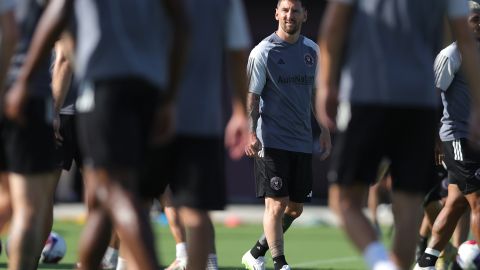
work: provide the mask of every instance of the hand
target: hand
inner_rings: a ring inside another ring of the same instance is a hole
[[[175,127],[175,116],[174,118],[175,110],[175,105],[170,102],[159,106],[158,106],[154,114],[153,124],[152,129],[152,137],[151,137],[153,145],[160,145],[165,143],[172,139],[174,133]]]
[[[315,103],[316,109],[317,114],[321,124],[322,125],[330,130],[335,130],[336,126],[336,118],[338,103],[338,87],[321,86],[318,92]]]
[[[12,121],[22,124],[24,124],[25,121],[23,113],[24,106],[28,97],[27,82],[19,80],[9,89],[6,95],[5,100],[5,104],[4,108],[5,116]]]
[[[435,165],[442,165],[442,163],[444,159],[444,155],[442,147],[442,144],[439,138],[438,137],[435,141],[434,151],[435,159]]]
[[[256,157],[258,156],[258,152],[261,150],[262,146],[256,135],[256,133],[251,133],[250,132],[249,137],[247,144],[245,148],[245,152],[248,157]]]
[[[472,108],[469,125],[470,132],[469,133],[469,140],[473,148],[480,150],[480,109],[475,107],[472,107]]]
[[[62,146],[64,138],[61,136],[60,131],[61,122],[60,117],[58,113],[56,113],[53,119],[53,126],[54,132],[55,142],[57,146]]]
[[[324,160],[328,158],[330,155],[332,147],[330,133],[328,129],[327,128],[323,128],[319,138],[320,146],[323,151],[322,152],[320,156],[320,160]]]
[[[246,117],[244,113],[233,113],[226,127],[225,132],[225,147],[229,150],[229,154],[232,159],[236,160],[240,159],[243,155],[244,148],[247,142],[248,130],[248,122]]]

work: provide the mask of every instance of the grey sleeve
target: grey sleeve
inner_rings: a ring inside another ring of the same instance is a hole
[[[249,84],[249,92],[254,93],[260,96],[266,83],[266,62],[262,54],[262,50],[260,44],[252,50],[249,57],[247,67],[247,76]]]
[[[249,29],[246,17],[245,9],[242,0],[231,0],[227,13],[226,32],[226,45],[228,49],[248,49],[251,45],[251,38]]]
[[[13,0],[0,0],[0,15],[1,15],[8,11],[13,10],[15,4]]]
[[[469,14],[468,1],[466,0],[447,0],[447,14],[449,18],[456,18],[467,17]]]
[[[460,61],[451,56],[446,55],[441,52],[436,58],[434,64],[435,82],[435,86],[441,90],[446,91],[452,82],[454,78],[456,73],[460,67]]]

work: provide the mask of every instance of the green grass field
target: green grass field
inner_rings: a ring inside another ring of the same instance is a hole
[[[285,237],[287,260],[293,269],[336,269],[355,270],[366,269],[362,259],[347,240],[339,229],[325,226],[294,226],[288,232]],[[261,225],[243,225],[233,228],[229,228],[222,225],[216,225],[216,242],[220,269],[242,269],[241,258],[244,252],[252,246],[257,239],[261,230]],[[67,243],[67,255],[59,264],[49,265],[41,265],[38,269],[73,269],[77,254],[77,242],[83,226],[75,222],[55,221],[54,230],[63,236]],[[175,244],[167,226],[156,225],[157,247],[162,265],[167,265],[175,258]],[[6,269],[7,259],[4,252],[0,257],[0,269]],[[268,258],[267,268],[272,269],[272,261]]]

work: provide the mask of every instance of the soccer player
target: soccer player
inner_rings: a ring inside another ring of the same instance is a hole
[[[226,147],[231,158],[238,159],[243,156],[247,139],[248,123],[246,112],[246,94],[247,90],[245,72],[247,53],[251,43],[245,11],[241,0],[217,0],[195,1],[186,1],[187,17],[191,24],[191,44],[182,81],[179,89],[176,110],[176,128],[173,141],[159,149],[158,156],[152,159],[152,171],[147,177],[151,179],[167,179],[172,192],[173,205],[177,207],[180,218],[187,232],[187,270],[206,270],[207,259],[215,262],[209,264],[216,270],[216,257],[207,258],[209,253],[214,253],[214,228],[207,211],[223,209],[226,203],[224,160],[224,148]],[[232,114],[224,129],[222,118],[222,94],[224,63],[229,76],[232,88],[231,102]]]
[[[301,35],[302,24],[307,20],[307,12],[303,0],[278,0],[274,16],[278,22],[277,30],[257,45],[250,53],[247,70],[249,79],[248,111],[250,119],[250,140],[245,150],[248,157],[254,157],[256,189],[256,196],[265,199],[265,209],[263,221],[264,233],[252,248],[243,255],[242,262],[247,269],[265,269],[265,254],[270,248],[275,270],[290,269],[285,257],[283,234],[303,211],[303,204],[312,197],[312,157],[313,141],[311,120],[312,98],[315,94],[315,77],[317,69],[318,47],[313,41]],[[322,159],[328,156],[330,149],[330,135],[328,130],[321,126],[320,145],[323,150]]]
[[[82,168],[82,158],[78,143],[76,123],[77,120],[76,115],[75,103],[77,96],[78,83],[73,78],[73,65],[72,60],[74,52],[74,46],[71,34],[70,32],[64,32],[60,40],[56,42],[55,46],[54,61],[52,71],[52,90],[54,102],[54,116],[53,125],[56,144],[56,162],[59,169],[56,171],[58,180],[63,170],[70,171],[74,160],[78,168]],[[118,240],[116,234],[112,234],[112,239],[101,263],[101,269],[115,269],[118,256],[118,245],[115,245]],[[88,208],[90,207],[88,195],[85,195],[85,202]],[[46,226],[47,232],[51,231],[51,222],[50,226]],[[53,215],[51,214],[51,219],[53,222]]]
[[[84,173],[87,191],[92,197],[92,205],[80,247],[81,269],[95,269],[99,264],[106,247],[92,243],[107,243],[113,225],[127,248],[129,267],[136,269],[157,269],[158,264],[153,243],[153,235],[147,215],[140,204],[140,171],[152,127],[154,112],[157,108],[166,121],[158,124],[168,125],[170,107],[177,88],[185,45],[182,38],[187,28],[184,23],[180,1],[129,0],[84,0],[80,1],[52,0],[39,25],[20,77],[18,89],[23,90],[46,53],[50,50],[74,9],[77,20],[76,43],[76,75],[82,83],[77,103],[79,135],[81,148],[84,155]],[[173,35],[170,78],[168,78],[168,33]],[[168,23],[165,15],[169,15],[172,20],[170,33],[165,27]],[[162,12],[163,4],[167,8]]]
[[[332,167],[329,173],[330,189],[330,205],[339,215],[344,229],[357,248],[363,253],[369,269],[409,269],[413,263],[415,244],[420,220],[424,193],[434,185],[428,181],[434,178],[434,141],[435,137],[437,97],[434,88],[434,76],[432,69],[436,51],[441,43],[443,19],[447,17],[461,52],[466,75],[471,85],[472,105],[471,139],[480,146],[480,95],[479,58],[476,46],[467,27],[468,10],[466,1],[450,0],[385,0],[373,1],[339,0],[330,2],[325,13],[319,40],[320,50],[322,54],[319,85],[320,90],[316,104],[322,123],[332,128],[337,127],[338,135],[332,158]],[[382,157],[390,158],[393,192],[393,211],[395,218],[395,236],[390,259],[384,246],[378,240],[374,229],[362,211],[362,203],[369,184],[372,180]]]
[[[435,265],[440,253],[444,249],[452,235],[460,218],[470,205],[471,211],[470,228],[476,240],[480,242],[480,151],[472,147],[468,139],[469,119],[472,108],[472,99],[465,75],[461,68],[464,64],[466,59],[457,40],[439,53],[435,61],[435,85],[440,91],[444,108],[443,112],[442,123],[439,134],[443,143],[444,159],[447,168],[450,181],[448,187],[448,196],[444,207],[440,212],[436,219],[432,229],[432,235],[427,248],[414,269],[435,269]],[[477,44],[477,51],[480,46],[480,5],[478,1],[469,1],[470,13],[468,24]]]

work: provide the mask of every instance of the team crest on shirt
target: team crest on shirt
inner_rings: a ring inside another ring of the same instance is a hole
[[[304,56],[304,60],[306,65],[310,67],[311,67],[315,64],[315,60],[314,60],[313,56],[308,53],[307,52]]]
[[[283,184],[282,179],[280,177],[274,176],[276,177],[271,178],[270,183],[271,188],[276,191],[280,190],[282,188]]]
[[[480,168],[476,170],[475,174],[475,178],[479,180],[480,180]]]

